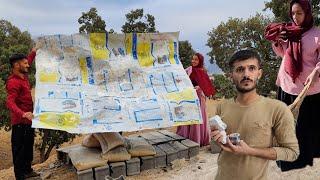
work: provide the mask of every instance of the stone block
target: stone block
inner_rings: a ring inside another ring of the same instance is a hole
[[[95,180],[105,180],[106,177],[110,175],[110,172],[109,167],[107,164],[106,166],[98,167],[94,168],[95,178]]]
[[[180,159],[184,159],[182,158],[188,159],[189,157],[189,151],[188,147],[184,146],[184,145],[177,141],[174,141],[170,143],[171,146],[175,148],[178,152],[178,158]]]
[[[125,162],[116,162],[114,163],[110,163],[109,166],[110,172],[110,176],[113,178],[117,178],[121,176],[122,174],[122,176],[126,176],[126,166]]]
[[[184,140],[187,139],[175,133],[171,132],[167,130],[159,130],[161,131],[157,131],[160,133],[170,137],[174,139],[175,140],[182,141],[180,140]]]
[[[140,159],[138,158],[133,158],[127,161],[126,162],[126,172],[127,176],[135,175],[140,174]]]
[[[193,157],[199,154],[200,146],[199,144],[192,141],[188,139],[184,140],[180,142],[187,147],[188,147],[188,152],[189,158]]]
[[[94,180],[93,172],[92,169],[86,169],[88,170],[78,171],[77,172],[77,179],[80,180]]]
[[[213,140],[210,142],[210,147],[212,155],[213,154],[220,153],[221,151],[221,149],[219,145]]]
[[[166,144],[159,144],[158,147],[166,153],[167,160],[166,161],[167,165],[170,165],[172,161],[176,160],[177,158],[178,160],[178,151],[174,148],[168,143],[164,143]]]
[[[141,163],[140,170],[142,171],[150,169],[154,169],[155,167],[155,161],[154,156],[143,156],[145,157],[140,157]]]
[[[167,165],[166,160],[166,153],[158,147],[156,146],[152,146],[154,147],[156,151],[156,155],[154,156],[155,162],[155,168],[159,168],[168,166]]]

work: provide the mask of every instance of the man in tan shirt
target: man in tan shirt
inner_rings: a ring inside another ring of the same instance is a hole
[[[255,51],[249,50],[242,50],[235,53],[231,58],[229,63],[230,71],[230,76],[237,89],[237,97],[223,101],[217,108],[217,113],[227,125],[226,134],[239,133],[241,140],[238,145],[233,145],[227,137],[227,144],[222,144],[223,134],[215,127],[211,127],[213,139],[219,144],[222,149],[218,159],[218,170],[216,180],[257,180],[268,179],[267,171],[268,171],[269,160],[278,160],[293,161],[298,158],[299,148],[295,132],[293,115],[285,104],[277,100],[263,97],[257,94],[256,89],[257,82],[261,77],[262,73],[261,66],[261,60],[259,56]],[[278,147],[273,147],[273,137],[278,142]]]

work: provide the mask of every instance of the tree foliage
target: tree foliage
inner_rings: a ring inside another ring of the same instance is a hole
[[[80,24],[79,31],[81,33],[99,33],[107,32],[106,29],[106,24],[104,20],[97,14],[97,10],[96,8],[92,8],[87,12],[82,12],[82,16],[78,19],[78,23]]]
[[[257,15],[246,20],[241,19],[237,18],[230,18],[226,23],[222,23],[218,26],[208,33],[209,37],[207,44],[211,49],[208,55],[211,57],[211,60],[215,61],[220,68],[225,72],[229,71],[228,65],[228,61],[232,54],[237,51],[241,49],[250,48],[256,50],[260,55],[263,60],[262,65],[263,70],[264,74],[258,84],[258,91],[263,94],[268,94],[272,90],[276,90],[275,82],[278,69],[280,65],[280,59],[276,57],[272,50],[271,43],[264,39],[264,30],[266,26],[271,22],[270,18],[257,14]]]
[[[189,42],[189,41],[185,40],[187,41],[179,41],[179,54],[180,60],[184,68],[186,68],[191,65],[192,56],[196,53],[195,52],[192,48],[192,46]]]
[[[270,1],[265,3],[265,9],[263,10],[267,10],[268,9],[272,11],[275,17],[275,21],[280,22],[286,22],[290,21],[289,12],[289,5],[291,0],[272,0]],[[319,26],[320,24],[320,0],[311,0],[311,3],[313,11],[313,16],[315,19],[315,25]]]
[[[9,58],[12,54],[16,53],[20,53],[27,54],[31,48],[33,43],[30,35],[27,31],[21,32],[17,27],[13,25],[8,21],[2,19],[0,22],[0,113],[1,117],[0,122],[0,128],[5,128],[6,131],[11,129],[10,123],[9,112],[5,105],[6,99],[6,94],[5,83],[10,73],[11,68],[10,67]],[[30,73],[34,75],[34,70]],[[31,79],[34,79],[32,75],[31,74]]]
[[[7,96],[5,86],[5,82],[0,77],[0,115],[1,119],[0,120],[0,129],[3,128],[7,131],[11,128],[10,125],[10,121],[9,112],[6,107],[6,101],[5,101]]]
[[[236,95],[236,91],[234,86],[231,80],[224,75],[222,74],[217,74],[215,75],[214,76],[214,85],[217,91],[216,95],[214,96],[217,98],[230,98],[235,96]]]
[[[139,33],[156,32],[155,23],[155,17],[152,15],[148,14],[144,15],[144,10],[142,9],[138,9],[134,10],[131,10],[130,13],[126,14],[126,21],[124,25],[122,27],[122,32],[126,33],[130,33],[134,32]]]
[[[74,139],[76,135],[75,134],[71,134],[67,132],[55,130],[43,129],[39,129],[38,135],[39,134],[41,138],[41,140],[40,142],[36,144],[37,149],[39,149],[40,153],[40,162],[43,162],[48,159],[51,152],[53,148],[59,148],[62,143],[67,142]]]

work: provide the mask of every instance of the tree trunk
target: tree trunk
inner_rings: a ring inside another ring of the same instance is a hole
[[[46,160],[45,156],[46,152],[45,152],[47,144],[48,132],[48,130],[44,130],[44,134],[41,145],[40,150],[40,161],[41,163],[45,161]]]

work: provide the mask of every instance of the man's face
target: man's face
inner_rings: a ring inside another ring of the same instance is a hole
[[[258,60],[254,58],[250,58],[250,59],[240,61],[236,61],[234,62],[232,71],[230,75],[232,79],[234,84],[236,85],[236,89],[241,93],[245,93],[250,92],[256,89],[257,82],[260,78],[262,74],[262,71],[259,66],[258,61]]]
[[[21,73],[25,74],[29,72],[28,71],[29,67],[30,67],[27,59],[23,59],[15,63],[15,67],[13,68],[17,68],[17,70]]]

